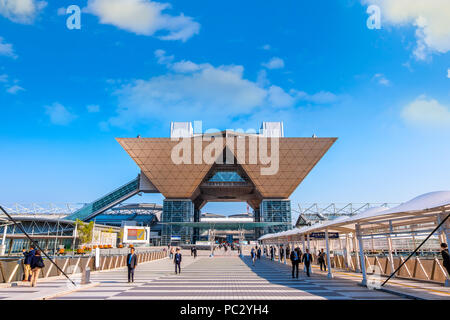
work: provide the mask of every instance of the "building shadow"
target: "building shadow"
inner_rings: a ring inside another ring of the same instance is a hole
[[[335,290],[326,287],[326,283],[323,283],[323,280],[328,280],[324,275],[311,273],[311,277],[307,277],[303,264],[299,264],[299,278],[297,279],[292,278],[291,265],[277,262],[263,257],[259,260],[256,260],[255,265],[252,264],[251,256],[243,256],[239,258],[245,264],[259,277],[265,280],[272,285],[277,285],[286,288],[294,289],[298,291],[298,295],[307,297],[316,296],[317,299],[350,299],[348,296],[341,294]]]

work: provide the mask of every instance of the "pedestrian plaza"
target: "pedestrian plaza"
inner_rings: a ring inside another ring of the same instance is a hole
[[[183,251],[182,275],[175,275],[173,262],[167,258],[139,264],[136,270],[134,283],[128,283],[126,268],[95,272],[91,275],[91,284],[76,288],[69,286],[67,279],[44,279],[34,288],[19,282],[16,286],[0,288],[0,300],[19,299],[82,300],[108,300],[112,299],[127,300],[221,300],[225,299],[236,300],[365,300],[399,300],[415,298],[427,299],[450,299],[450,292],[446,288],[430,286],[429,291],[421,286],[421,291],[414,296],[411,294],[413,281],[401,284],[397,278],[388,288],[394,287],[396,283],[398,294],[371,289],[358,285],[361,280],[358,275],[346,272],[336,272],[334,279],[327,278],[326,274],[315,269],[310,279],[301,271],[299,279],[291,279],[290,266],[262,257],[253,267],[249,256],[239,257],[236,252],[230,251],[226,253],[218,252],[214,257],[210,257],[203,251],[195,260],[187,251]]]

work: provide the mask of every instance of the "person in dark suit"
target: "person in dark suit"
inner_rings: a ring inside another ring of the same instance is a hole
[[[181,274],[181,267],[182,255],[179,248],[177,248],[174,257],[175,270],[175,274],[177,274],[177,267],[178,269],[178,273]]]
[[[306,249],[306,253],[304,255],[303,253],[302,261],[304,264],[306,271],[308,277],[310,277],[310,269],[312,261],[312,256],[309,252],[309,249]]]
[[[259,260],[261,257],[261,249],[259,246],[257,249],[257,259]]]
[[[299,248],[295,248],[291,253],[290,255],[290,259],[292,264],[292,278],[298,278],[299,270],[299,265],[301,257],[300,252],[299,254],[300,249]]]
[[[31,271],[31,287],[35,287],[40,273],[41,269],[45,267],[45,265],[41,256],[41,252],[39,250],[35,250],[33,257],[31,259],[31,265],[30,263]]]
[[[280,255],[280,261],[282,262],[284,258],[284,248],[281,244],[280,249],[280,253],[279,251]]]
[[[32,244],[29,251],[27,251],[24,249],[23,248],[24,262],[23,260],[24,268],[24,282],[27,282],[31,280],[31,262],[35,254],[35,249],[33,245]]]
[[[197,249],[195,245],[193,248],[193,252],[194,260],[197,256]]]
[[[269,259],[274,260],[274,250],[273,246],[270,246],[270,256],[271,258]]]
[[[134,271],[137,265],[137,257],[135,253],[135,249],[131,247],[130,252],[127,256],[128,277],[128,282],[134,282]]]
[[[326,255],[323,249],[322,248],[318,255],[318,261],[320,266],[320,270],[326,271],[326,267],[325,260]]]
[[[448,274],[447,277],[450,277],[450,258],[449,254],[448,245],[445,243],[441,243],[441,253],[443,260],[443,265],[446,269]]]

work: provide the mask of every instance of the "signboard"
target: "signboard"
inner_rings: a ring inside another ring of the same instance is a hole
[[[181,241],[181,236],[171,236],[171,241]]]
[[[100,250],[98,246],[95,250],[95,268],[98,269],[100,265]]]
[[[325,239],[325,232],[314,232],[316,233],[311,233],[309,236],[314,239]],[[339,233],[335,232],[328,232],[328,235],[329,239],[338,239],[339,237]]]
[[[194,244],[199,245],[211,245],[212,243],[213,242],[207,241],[201,241],[199,240]]]
[[[124,236],[123,243],[149,243],[150,230],[151,229],[147,227],[131,226],[125,226],[124,229]]]

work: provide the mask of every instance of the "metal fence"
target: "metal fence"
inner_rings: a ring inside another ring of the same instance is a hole
[[[126,255],[129,249],[109,249],[112,251],[105,251],[100,254],[99,265],[96,269],[94,255],[84,256],[59,256],[54,259],[59,268],[69,275],[79,274],[88,268],[93,271],[109,270],[126,266]],[[16,281],[22,281],[24,276],[23,259],[6,259],[0,260],[0,283],[8,283]],[[138,263],[146,262],[166,258],[168,253],[163,249],[156,249],[136,248]],[[39,278],[45,278],[62,276],[62,273],[49,261],[44,258],[45,267],[40,270]]]

